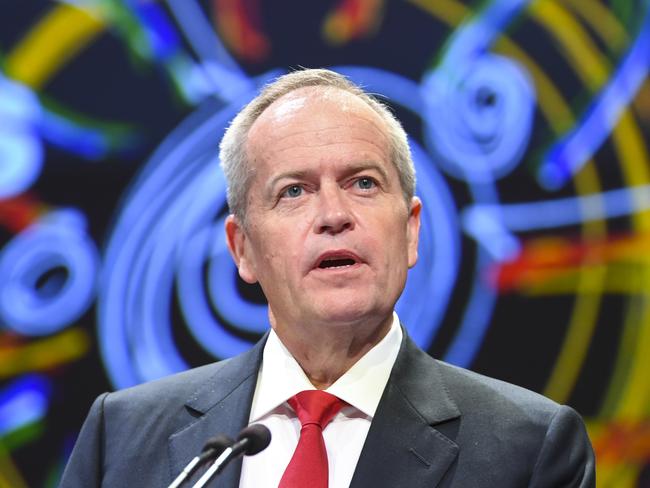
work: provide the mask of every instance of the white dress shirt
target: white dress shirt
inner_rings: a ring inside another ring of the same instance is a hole
[[[244,457],[239,488],[277,487],[298,443],[301,427],[300,420],[286,401],[300,391],[315,389],[297,362],[272,330],[265,345],[262,362],[253,399],[249,422],[263,424],[270,429],[272,437],[269,447],[257,455]],[[402,339],[402,333],[397,316],[394,312],[392,325],[386,336],[360,359],[342,376],[326,390],[350,404],[341,410],[323,432],[328,458],[330,488],[347,488],[351,481],[372,420],[396,359]]]

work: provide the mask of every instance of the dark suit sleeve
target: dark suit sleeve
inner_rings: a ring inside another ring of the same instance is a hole
[[[88,416],[84,423],[63,475],[59,488],[89,488],[101,486],[102,474],[104,435],[104,401],[109,393],[105,393],[96,399],[91,408]]]
[[[533,472],[529,488],[595,488],[595,462],[593,450],[581,418],[574,410],[563,405],[554,416],[549,426]]]

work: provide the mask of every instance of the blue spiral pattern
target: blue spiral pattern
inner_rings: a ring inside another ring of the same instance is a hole
[[[37,98],[29,89],[18,83],[0,76],[0,199],[10,197],[20,193],[30,187],[40,173],[43,162],[43,148],[38,134],[35,129],[36,122],[40,117],[41,109]]]
[[[452,177],[473,183],[489,182],[507,175],[519,162],[528,144],[532,127],[535,103],[534,90],[525,72],[517,63],[503,56],[488,53],[462,64],[463,68],[451,70],[444,67],[434,71],[423,80],[422,91],[426,106],[426,140],[442,169]]]
[[[16,236],[5,246],[0,254],[0,298],[0,319],[4,325],[21,334],[28,336],[48,335],[65,327],[76,320],[88,309],[94,298],[99,259],[94,243],[85,232],[85,219],[80,212],[70,209],[52,212]]]

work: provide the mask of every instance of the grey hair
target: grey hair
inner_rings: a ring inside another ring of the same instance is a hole
[[[377,113],[387,125],[391,155],[391,159],[398,172],[402,191],[408,207],[415,191],[415,171],[406,134],[402,126],[387,107],[344,76],[333,71],[324,69],[304,69],[281,76],[264,88],[261,93],[243,108],[231,122],[220,144],[220,156],[221,165],[227,181],[227,199],[230,210],[241,222],[245,222],[246,203],[253,172],[248,163],[247,156],[247,139],[249,131],[259,116],[273,103],[285,95],[298,89],[315,86],[338,89],[352,94],[358,97]]]

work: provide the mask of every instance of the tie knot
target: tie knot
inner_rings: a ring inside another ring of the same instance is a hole
[[[302,426],[315,423],[322,429],[329,423],[345,404],[345,402],[332,394],[319,390],[305,390],[291,397],[288,402],[297,414]]]

